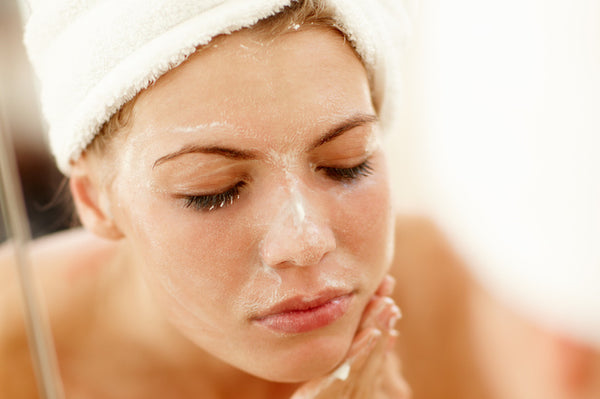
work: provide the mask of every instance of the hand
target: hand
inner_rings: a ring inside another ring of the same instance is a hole
[[[405,399],[410,397],[410,391],[400,372],[398,358],[394,351],[394,346],[398,333],[394,328],[395,323],[401,316],[400,311],[393,301],[389,296],[393,291],[394,279],[388,275],[383,280],[375,294],[366,307],[359,328],[345,360],[340,367],[327,375],[306,382],[295,392],[291,399]]]

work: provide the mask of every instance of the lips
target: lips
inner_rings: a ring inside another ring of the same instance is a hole
[[[346,292],[333,291],[320,293],[315,297],[298,296],[282,302],[274,306],[259,316],[253,319],[254,322],[271,330],[284,333],[302,333],[307,332],[321,328],[333,323],[347,312],[353,297],[352,293]]]

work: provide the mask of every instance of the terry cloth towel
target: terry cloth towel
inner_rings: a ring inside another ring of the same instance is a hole
[[[31,16],[26,24],[25,41],[29,56],[40,81],[42,110],[49,126],[49,142],[58,165],[65,174],[69,173],[70,161],[77,158],[102,127],[119,108],[163,74],[181,63],[200,46],[206,44],[216,35],[230,33],[253,24],[278,12],[296,0],[31,0]],[[400,45],[407,32],[408,22],[400,0],[327,0],[335,10],[337,22],[366,64],[371,76],[375,101],[380,105],[380,116],[384,130],[393,130],[399,90],[399,56]]]

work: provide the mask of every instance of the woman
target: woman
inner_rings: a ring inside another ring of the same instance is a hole
[[[42,99],[50,127],[50,140],[60,167],[70,176],[70,188],[85,231],[78,230],[43,240],[32,251],[46,287],[61,373],[68,398],[236,397],[353,398],[400,398],[406,396],[393,348],[399,311],[390,296],[394,280],[387,276],[393,251],[393,224],[385,157],[381,147],[382,123],[389,127],[392,81],[386,80],[382,51],[370,30],[384,19],[386,2],[371,6],[334,1],[188,2],[105,3],[41,5],[30,20],[26,36],[29,52],[42,80]],[[3,326],[3,347],[13,366],[3,373],[3,397],[29,397],[17,361],[24,355],[15,349],[23,334],[10,318]]]

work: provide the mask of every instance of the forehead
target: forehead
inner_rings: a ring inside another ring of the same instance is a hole
[[[343,36],[329,29],[313,27],[269,38],[249,30],[222,37],[193,56],[182,65],[160,78],[152,87],[140,95],[136,103],[132,130],[144,132],[140,140],[152,140],[154,136],[168,134],[175,142],[198,127],[210,127],[221,136],[229,134],[248,137],[289,141],[291,134],[311,131],[323,124],[332,123],[352,114],[372,112],[371,98],[365,68]]]

